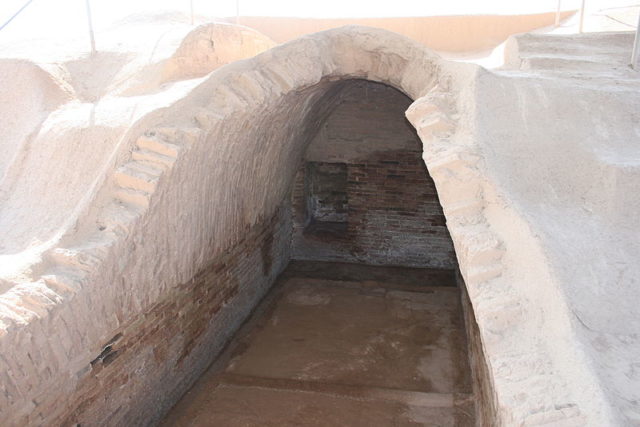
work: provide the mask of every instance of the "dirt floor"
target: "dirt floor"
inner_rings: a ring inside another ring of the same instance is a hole
[[[450,426],[473,426],[473,409],[466,341],[458,290],[453,284],[453,273],[441,270],[366,267],[348,264],[293,262],[218,360],[174,408],[162,424],[168,426],[405,426],[413,425]]]

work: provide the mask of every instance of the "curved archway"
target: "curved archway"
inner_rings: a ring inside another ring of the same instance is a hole
[[[319,98],[330,94],[335,81],[355,78],[381,82],[396,88],[415,100],[406,114],[425,145],[424,159],[435,182],[472,303],[477,307],[476,316],[488,360],[487,412],[500,406],[499,420],[520,422],[532,414],[554,417],[563,407],[564,389],[557,396],[543,388],[531,390],[524,403],[510,397],[512,383],[500,381],[500,358],[511,353],[510,342],[503,337],[506,329],[517,336],[524,321],[520,302],[503,298],[478,298],[482,293],[507,294],[497,281],[502,271],[503,246],[485,219],[480,156],[458,118],[458,109],[466,107],[457,99],[474,68],[447,64],[425,48],[405,38],[380,30],[348,27],[303,38],[217,70],[181,101],[158,113],[158,126],[140,130],[141,136],[131,144],[131,156],[124,156],[100,191],[86,216],[40,268],[42,276],[25,298],[16,287],[8,297],[21,299],[26,311],[5,315],[8,333],[17,336],[41,336],[39,318],[48,316],[47,331],[65,330],[69,336],[60,348],[39,348],[37,340],[3,354],[16,361],[30,351],[51,354],[55,364],[37,367],[50,370],[49,376],[33,386],[26,377],[13,381],[16,394],[45,396],[42,404],[55,405],[54,389],[67,391],[71,403],[53,409],[45,421],[56,423],[114,419],[131,423],[155,419],[193,382],[271,284],[289,256],[288,235],[277,231],[291,226],[282,209],[299,162],[310,137],[330,103],[318,103]],[[525,336],[519,346],[532,354],[522,369],[546,364],[545,355],[531,350]],[[14,420],[32,420],[28,400],[16,398],[19,409],[12,414]],[[261,262],[265,250],[275,262]],[[114,387],[129,386],[114,397]]]

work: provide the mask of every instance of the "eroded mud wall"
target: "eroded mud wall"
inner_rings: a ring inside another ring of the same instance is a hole
[[[414,129],[404,118],[404,112],[411,103],[410,99],[397,90],[385,85],[361,80],[353,80],[342,90],[335,108],[328,117],[306,152],[304,163],[298,171],[292,194],[294,213],[294,259],[357,262],[366,264],[423,267],[453,268],[456,264],[453,246],[434,184],[422,160],[422,145]]]

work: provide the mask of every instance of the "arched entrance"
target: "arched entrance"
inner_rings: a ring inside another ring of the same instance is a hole
[[[57,410],[44,421],[54,424],[89,423],[143,424],[157,420],[194,383],[272,285],[292,257],[290,192],[308,146],[334,105],[321,99],[335,94],[336,82],[360,79],[386,84],[415,100],[406,113],[425,146],[424,158],[435,183],[462,272],[473,303],[481,289],[485,292],[502,273],[503,246],[486,222],[478,159],[471,141],[458,134],[456,93],[466,70],[447,64],[415,42],[383,31],[359,28],[345,28],[307,37],[278,47],[256,57],[219,68],[177,103],[162,109],[130,133],[137,138],[123,151],[82,221],[41,267],[42,278],[24,305],[47,304],[43,317],[55,312],[48,324],[52,330],[65,330],[74,318],[73,345],[74,363],[45,366],[48,380],[34,385],[17,378],[15,388],[32,394]],[[498,309],[477,312],[484,346],[491,333],[507,326],[517,335],[519,324],[512,312]],[[42,335],[37,324],[26,320],[9,334]],[[26,360],[30,349],[28,344],[4,353],[7,359]],[[492,356],[511,350],[495,339],[490,342]],[[30,399],[26,399],[15,419],[30,419]],[[55,406],[59,389],[67,390],[67,405]],[[344,176],[333,168],[324,175]],[[491,401],[494,389],[488,385],[487,401]]]
[[[403,115],[413,100],[397,90],[383,84],[362,80],[346,80],[338,83],[339,87],[317,102],[334,106],[310,142],[293,184],[292,205],[294,214],[293,259],[361,263],[373,265],[388,265],[453,269],[457,266],[453,245],[447,229],[435,186],[422,160],[422,144],[414,129]]]
[[[292,222],[269,230],[263,263],[264,272],[282,261],[270,258],[284,235],[291,236],[290,261],[277,280],[276,284],[217,362],[168,416],[166,425],[198,424],[255,425],[259,424],[334,425],[473,425],[475,420],[469,362],[455,254],[434,183],[422,159],[422,142],[403,114],[413,101],[400,91],[384,84],[361,79],[347,79],[329,83],[305,120],[314,130],[302,132],[304,150],[298,163],[286,167],[297,171],[283,202],[282,216]],[[252,411],[242,411],[248,401]]]

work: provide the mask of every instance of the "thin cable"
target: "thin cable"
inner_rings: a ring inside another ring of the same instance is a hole
[[[22,12],[33,0],[28,0],[23,6],[0,27],[0,31],[5,28],[8,24]]]

